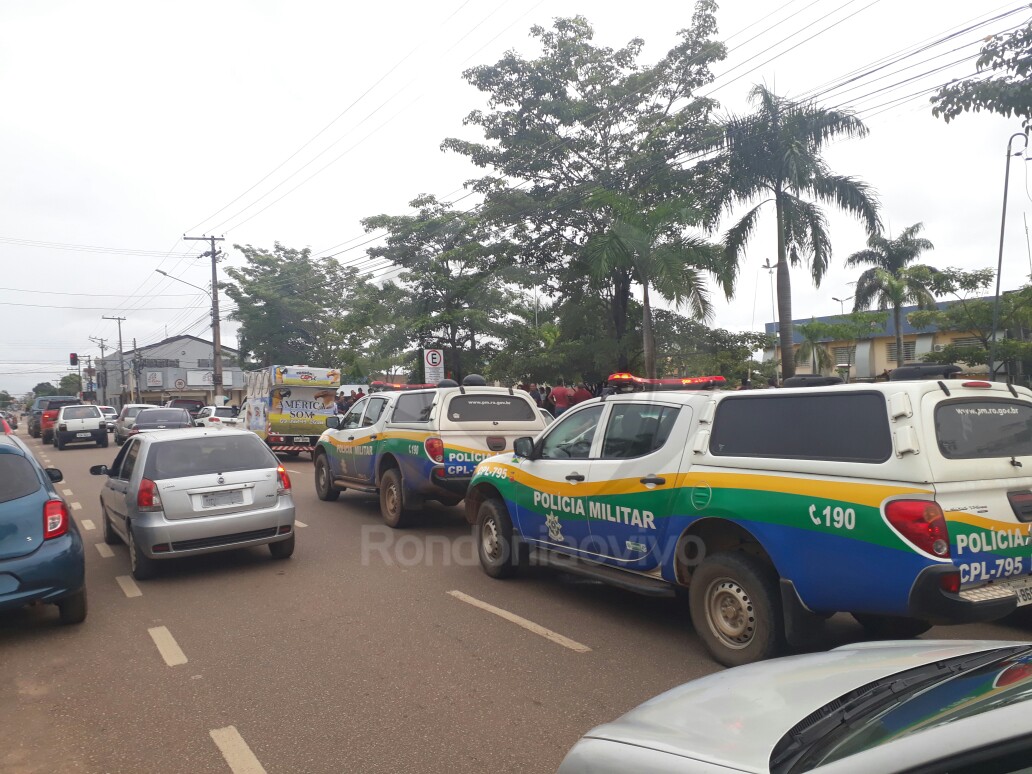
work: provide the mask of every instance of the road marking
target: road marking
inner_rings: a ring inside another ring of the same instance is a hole
[[[97,550],[101,557],[106,558],[110,558],[114,556],[114,552],[109,545],[103,543],[95,544]]]
[[[95,529],[95,525],[93,521],[89,519],[81,519],[81,525],[84,530],[89,531]]]
[[[288,472],[295,475],[301,475],[301,472],[296,470],[288,469],[284,469]]]
[[[210,735],[234,774],[265,774],[266,771],[237,730],[234,725],[223,728],[211,730]]]
[[[69,496],[67,497],[73,496],[73,491],[70,489],[63,489],[62,492],[64,496]]]
[[[306,528],[308,526],[306,523],[299,521],[295,519],[294,523],[296,527],[302,528]]]
[[[187,658],[176,642],[167,627],[162,626],[147,629],[149,633],[163,658],[168,666],[174,666],[187,663]]]
[[[568,638],[520,616],[482,601],[457,590],[450,590],[448,594],[462,601],[498,616],[549,640],[555,643],[579,653],[584,653],[592,651],[590,647]]]
[[[78,502],[73,502],[69,505],[73,511],[78,511],[82,509],[82,505]]]
[[[116,577],[117,582],[125,594],[127,598],[130,598],[142,596],[142,592],[131,576],[126,575]]]

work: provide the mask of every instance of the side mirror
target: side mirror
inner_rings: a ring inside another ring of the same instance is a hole
[[[334,429],[340,429],[340,417],[337,415],[332,415],[325,418],[325,423],[327,428]]]
[[[51,482],[56,483],[60,483],[63,479],[63,475],[60,469],[52,468],[46,468],[45,471],[47,475]]]
[[[98,465],[90,466],[89,473],[92,475],[109,475],[110,473],[109,468],[103,464]],[[58,471],[58,472],[60,476],[60,472]]]
[[[531,458],[534,448],[534,440],[530,437],[519,437],[514,442],[514,454],[518,457],[527,459]]]

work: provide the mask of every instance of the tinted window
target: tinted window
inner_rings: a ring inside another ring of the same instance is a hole
[[[360,426],[361,418],[366,406],[365,398],[355,403],[345,416],[341,424],[341,428],[356,428]]]
[[[386,399],[378,398],[373,398],[369,400],[368,407],[362,421],[362,426],[370,426],[376,423],[380,417],[387,402]]]
[[[63,409],[62,417],[67,420],[76,419],[82,419],[97,418],[101,416],[100,410],[94,406],[74,406]]]
[[[136,422],[137,426],[152,424],[172,424],[180,422],[190,424],[190,417],[184,409],[148,409],[138,414]]]
[[[36,471],[30,462],[22,456],[4,453],[0,455],[0,503],[9,501],[24,497],[37,491],[42,487]]]
[[[214,415],[218,417],[222,417],[231,418],[234,416],[234,410],[230,407],[219,407],[215,409]]]
[[[133,442],[126,451],[124,461],[118,474],[118,478],[124,479],[128,480],[132,475],[139,457],[140,447],[140,442]]]
[[[573,459],[584,459],[588,458],[597,425],[601,417],[603,406],[598,405],[576,412],[564,415],[552,425],[552,429],[542,442],[539,458],[560,460]]]
[[[143,410],[143,407],[128,407],[123,410],[123,416],[127,418],[133,418],[137,416]]]
[[[739,456],[881,463],[893,453],[885,399],[880,393],[849,392],[836,394],[765,395],[761,397],[727,397],[718,404],[710,442],[710,453],[720,456]]]
[[[406,394],[399,396],[392,416],[393,422],[425,422],[429,420],[436,394],[432,392]]]
[[[491,395],[461,394],[453,397],[449,403],[447,411],[448,418],[453,421],[526,421],[535,419],[534,408],[530,401],[515,395]]]
[[[663,447],[668,437],[680,410],[676,408],[642,404],[614,405],[607,425],[601,456],[606,459],[639,457]]]
[[[937,406],[935,414],[936,434],[940,450],[944,457],[954,459],[990,457],[1004,457],[1032,455],[1032,405],[1020,401],[975,399],[943,402]]]
[[[255,435],[237,435],[222,437],[203,437],[177,440],[151,444],[147,458],[145,473],[146,477],[157,480],[190,476],[208,473],[216,473],[245,470],[276,468],[279,463],[263,442]]]

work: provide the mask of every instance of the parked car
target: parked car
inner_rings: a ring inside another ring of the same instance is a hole
[[[200,409],[194,422],[196,426],[218,425],[220,424],[232,427],[236,427],[243,424],[243,420],[231,406],[206,406]]]
[[[121,446],[125,441],[129,435],[135,422],[136,417],[142,410],[146,409],[155,408],[155,406],[148,404],[125,404],[122,407],[116,420],[113,433],[115,444]]]
[[[151,407],[140,411],[137,415],[133,426],[129,434],[130,436],[142,433],[153,432],[159,430],[194,427],[193,420],[185,408],[157,408]]]
[[[203,401],[198,399],[174,398],[164,404],[164,408],[181,408],[185,409],[189,412],[192,419],[196,419],[200,411],[205,405]]]
[[[1028,718],[1032,705],[1032,644],[1019,642],[951,641],[863,643],[820,653],[778,659],[738,667],[689,682],[648,701],[617,720],[590,730],[571,750],[559,768],[559,774],[614,774],[625,772],[769,772],[776,774],[807,772],[838,773],[948,772],[969,774],[1026,770],[1032,749]]]
[[[60,408],[52,431],[54,444],[57,449],[64,450],[67,444],[86,442],[94,443],[100,447],[107,447],[108,443],[106,422],[99,408],[94,405],[69,405]]]
[[[212,427],[203,429],[171,430],[159,433],[142,433],[131,437],[110,466],[98,465],[89,469],[91,474],[109,476],[100,494],[104,541],[111,544],[123,541],[128,544],[132,574],[137,580],[153,577],[160,561],[191,555],[266,544],[274,558],[287,559],[294,552],[294,506],[289,475],[261,439],[249,431]]]
[[[57,605],[62,623],[79,623],[86,619],[85,558],[81,536],[66,504],[53,485],[62,480],[61,470],[53,468],[43,469],[22,441],[13,435],[0,434],[0,610],[16,609],[30,604],[45,603]]]
[[[113,433],[114,429],[114,425],[118,417],[118,412],[114,407],[108,406],[98,406],[104,416],[107,426],[108,433]]]

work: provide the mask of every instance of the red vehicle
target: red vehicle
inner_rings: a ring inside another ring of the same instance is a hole
[[[82,403],[78,398],[70,397],[63,397],[59,396],[48,400],[46,406],[41,415],[40,422],[40,429],[41,439],[44,444],[52,443],[54,439],[54,432],[53,428],[61,407],[68,405],[77,405]]]

